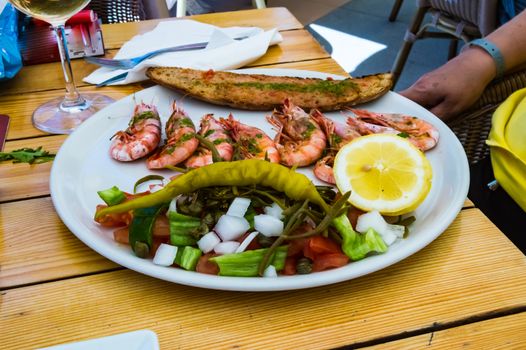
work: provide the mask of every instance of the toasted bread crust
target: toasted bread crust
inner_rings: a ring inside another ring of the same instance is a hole
[[[308,110],[314,108],[324,111],[333,111],[373,100],[385,94],[392,86],[392,75],[388,73],[367,76],[359,78],[351,78],[340,80],[288,77],[282,77],[254,74],[243,74],[210,70],[206,71],[173,67],[153,67],[148,69],[146,74],[151,80],[166,87],[178,90],[185,94],[211,103],[230,106],[235,108],[253,110],[271,110],[281,105],[286,98],[290,100],[296,105]]]

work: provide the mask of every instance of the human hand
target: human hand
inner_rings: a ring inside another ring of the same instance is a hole
[[[443,120],[450,119],[467,109],[480,97],[484,89],[490,81],[494,78],[496,71],[495,65],[492,58],[485,52],[480,49],[473,47],[466,50],[456,57],[437,69],[425,74],[420,78],[409,88],[399,93],[426,108]]]

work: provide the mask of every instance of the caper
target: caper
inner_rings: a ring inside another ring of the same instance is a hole
[[[303,258],[298,259],[296,266],[296,270],[298,274],[308,274],[312,272],[312,261],[309,259],[305,257],[301,257]]]
[[[269,237],[266,236],[262,234],[258,234],[257,238],[260,245],[265,248],[269,247],[273,244],[274,240],[273,238]]]

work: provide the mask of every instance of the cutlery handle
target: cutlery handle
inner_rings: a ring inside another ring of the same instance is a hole
[[[208,42],[198,42],[200,43],[195,43],[191,44],[183,45],[161,49],[148,53],[140,57],[141,58],[136,60],[141,61],[142,61],[151,57],[157,55],[164,53],[171,52],[184,51],[195,50],[205,48],[208,44]]]
[[[129,72],[125,72],[118,75],[108,79],[96,85],[96,87],[102,87],[114,82],[119,81],[125,79],[128,73]]]

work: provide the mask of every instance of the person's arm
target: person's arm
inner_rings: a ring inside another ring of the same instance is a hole
[[[485,88],[496,76],[497,70],[493,59],[483,48],[472,46],[464,50],[456,57],[437,69],[424,75],[414,84],[409,88],[399,93],[420,104],[441,118],[445,120],[457,115],[471,106],[480,96]],[[509,22],[496,30],[485,38],[499,48],[504,59],[505,71],[509,71],[526,62],[526,11],[524,11]]]

